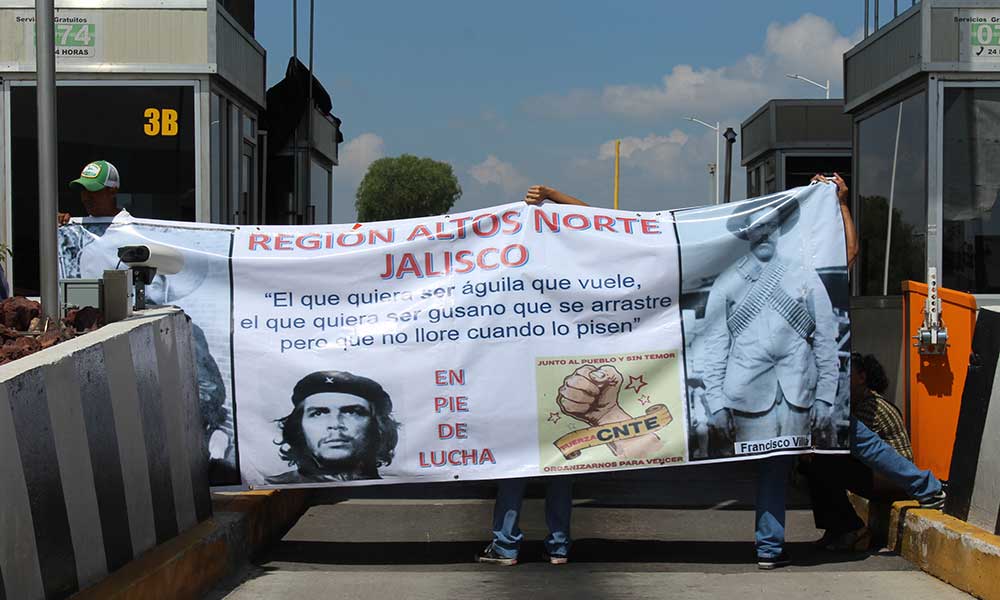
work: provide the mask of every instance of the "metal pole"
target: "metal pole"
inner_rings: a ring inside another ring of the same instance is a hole
[[[874,6],[874,20],[873,33],[878,31],[879,27],[879,5],[881,0],[876,0]]]
[[[899,143],[901,129],[902,109],[902,102],[899,102],[897,125],[894,150],[888,207],[887,231],[884,268],[883,295],[887,295],[887,286],[888,282],[890,253],[892,230],[892,215],[894,200],[894,192]]]
[[[716,146],[715,193],[715,204],[720,204],[720,199],[721,168],[720,159],[720,143],[721,135],[720,122],[716,122],[715,130]]]
[[[312,147],[313,93],[313,57],[314,35],[314,0],[310,0],[309,31],[309,67],[307,115],[306,172],[305,198],[307,206],[313,208],[307,214],[311,215],[308,221],[309,224],[315,224],[315,207],[312,196]]]
[[[289,216],[292,224],[297,224],[298,218],[300,214],[299,193],[299,143],[298,134],[300,122],[296,122],[293,131],[293,199],[291,205],[295,212]],[[293,0],[293,68],[298,72],[297,37],[297,21],[298,15],[297,4],[297,0]]]
[[[830,79],[826,80],[826,99],[829,100],[830,98]]]
[[[613,206],[616,211],[619,207],[619,192],[620,170],[620,147],[621,141],[616,139],[615,144],[615,152],[614,175],[614,189]]]
[[[869,19],[870,7],[869,0],[865,0],[864,30],[864,38],[867,38],[869,34]]]
[[[731,127],[728,127],[723,136],[726,140],[726,168],[725,179],[724,202],[728,204],[731,200],[732,159],[732,151],[737,135]]]
[[[35,6],[38,154],[40,292],[42,314],[53,319],[58,318],[59,309],[58,288],[56,215],[57,209],[57,129],[54,31],[54,0],[38,0]]]

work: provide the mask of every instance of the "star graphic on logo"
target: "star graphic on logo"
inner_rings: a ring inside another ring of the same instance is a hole
[[[556,423],[560,420],[561,416],[562,415],[558,412],[550,412],[547,421],[549,422]]]
[[[651,402],[651,399],[649,395],[644,395],[639,398],[639,402],[643,407]]]
[[[630,375],[629,378],[629,383],[626,387],[626,389],[632,389],[638,394],[643,387],[648,384],[644,381],[644,376],[635,377]]]

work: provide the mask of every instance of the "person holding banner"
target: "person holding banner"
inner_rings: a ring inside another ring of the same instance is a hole
[[[518,525],[524,496],[530,479],[504,479],[499,481],[493,516],[492,531],[494,540],[476,558],[477,562],[510,566],[517,565],[519,548],[524,536]],[[572,504],[572,476],[553,476],[546,477],[545,520],[550,533],[544,542],[546,556],[551,565],[566,565],[571,544],[570,523]]]
[[[111,163],[103,160],[98,160],[87,164],[81,172],[80,177],[70,182],[69,187],[80,192],[80,199],[89,217],[114,217],[119,211],[117,204],[116,197],[120,184],[118,169]],[[71,217],[70,213],[57,213],[57,222],[61,225],[69,224]]]
[[[837,328],[829,295],[816,272],[779,255],[778,244],[781,234],[795,225],[798,215],[798,201],[791,197],[731,216],[726,226],[733,235],[750,243],[748,254],[718,277],[709,294],[705,320],[713,327],[707,333],[706,354],[710,356],[704,375],[705,398],[708,409],[708,427],[736,441],[765,441],[783,436],[814,436],[826,442],[833,438],[833,408],[836,397],[839,367],[836,343]],[[792,462],[791,457],[776,457],[760,462],[755,538],[758,567],[766,570],[790,564],[784,546],[785,487]],[[544,186],[532,186],[526,195],[525,202],[536,206],[548,199],[561,204],[587,205],[578,199]],[[846,185],[837,177],[838,193],[850,257],[856,254],[856,238],[848,210]]]

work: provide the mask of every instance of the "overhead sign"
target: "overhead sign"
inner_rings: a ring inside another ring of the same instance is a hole
[[[104,34],[102,11],[85,11],[56,9],[54,21],[54,41],[56,58],[66,60],[99,61],[102,54],[101,40]],[[15,22],[23,25],[24,31],[25,56],[34,57],[36,45],[35,12],[31,10],[14,11]]]
[[[1000,62],[1000,10],[992,9],[959,9],[954,19],[959,28],[960,54],[960,62],[987,63]]]

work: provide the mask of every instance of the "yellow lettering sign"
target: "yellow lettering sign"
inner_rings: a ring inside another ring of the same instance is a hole
[[[179,130],[178,115],[177,110],[166,108],[161,109],[153,108],[147,108],[144,112],[144,116],[147,120],[143,127],[145,135],[150,136],[176,136]]]

